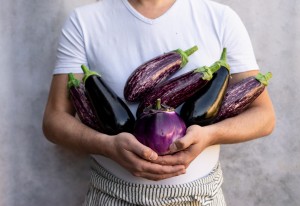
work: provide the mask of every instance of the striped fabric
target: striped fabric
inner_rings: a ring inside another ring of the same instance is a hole
[[[90,187],[85,199],[84,206],[160,206],[224,206],[226,205],[221,187],[223,180],[222,172],[219,163],[209,175],[192,182],[180,185],[142,185],[130,183],[116,177],[111,174],[97,163],[96,160],[92,160],[92,171]]]

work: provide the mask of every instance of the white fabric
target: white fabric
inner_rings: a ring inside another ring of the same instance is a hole
[[[199,50],[190,56],[188,64],[173,76],[174,77],[197,67],[211,64],[220,58],[222,48],[227,47],[228,62],[231,67],[231,73],[234,73],[258,69],[249,36],[242,22],[235,12],[227,6],[208,0],[177,0],[167,12],[155,19],[149,19],[139,13],[125,0],[101,0],[96,3],[78,8],[73,11],[63,27],[58,49],[57,58],[54,74],[65,73],[81,73],[80,65],[84,64],[88,65],[90,69],[99,72],[106,83],[123,99],[123,89],[129,75],[142,63],[156,56],[178,48],[185,50],[197,44]],[[134,177],[124,169],[109,159],[99,156],[95,156],[101,165],[121,179],[125,179],[136,183],[171,184],[178,184],[191,181],[207,175],[218,162],[220,146],[216,145],[208,148],[197,157],[189,167],[186,174],[158,182],[154,182]],[[138,104],[128,103],[134,115]]]

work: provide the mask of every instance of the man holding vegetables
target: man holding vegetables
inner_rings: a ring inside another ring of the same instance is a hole
[[[256,75],[258,70],[250,39],[246,30],[240,19],[233,10],[226,6],[209,0],[101,0],[96,3],[78,8],[73,11],[63,27],[58,49],[57,60],[49,95],[44,115],[43,126],[44,134],[51,142],[90,154],[93,158],[91,184],[84,205],[179,205],[226,205],[221,189],[222,181],[222,174],[219,162],[220,145],[244,142],[268,135],[272,132],[275,122],[275,117],[272,104],[266,89],[250,106],[246,111],[234,117],[206,126],[191,125],[187,128],[186,135],[170,146],[172,154],[160,156],[148,147],[142,144],[130,133],[122,132],[116,135],[110,135],[98,132],[81,123],[75,116],[75,110],[68,96],[67,84],[68,78],[68,73],[72,72],[80,80],[83,76],[81,68],[82,64],[88,65],[90,69],[99,72],[102,78],[114,91],[117,95],[123,99],[123,91],[126,81],[134,69],[146,61],[156,56],[179,48],[186,49],[194,45],[198,46],[199,50],[189,57],[189,61],[185,67],[176,72],[174,77],[201,66],[210,65],[219,58],[223,48],[227,48],[227,57],[231,75],[230,84],[238,82],[246,77]],[[135,114],[138,103],[127,103],[131,111]]]

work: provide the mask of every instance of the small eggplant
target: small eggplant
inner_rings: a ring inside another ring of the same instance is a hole
[[[199,49],[195,46],[185,51],[183,51],[180,49],[175,50],[156,57],[146,62],[138,67],[134,71],[129,77],[125,85],[124,90],[124,96],[126,100],[132,102],[137,102],[145,94],[150,91],[153,87],[167,78],[186,65],[188,61],[188,57]]]
[[[269,72],[264,75],[259,73],[255,76],[248,77],[236,83],[229,86],[224,97],[223,101],[216,119],[215,122],[218,122],[227,118],[233,117],[241,113],[246,110],[253,101],[263,92],[265,88],[268,84],[270,78],[272,78],[272,73]]]
[[[86,92],[83,83],[79,80],[75,78],[73,73],[69,73],[68,76],[68,81],[67,85],[69,93],[69,96],[77,114],[82,123],[98,131],[100,131],[99,124],[98,120],[96,116],[90,101],[89,100],[86,95]]]
[[[176,108],[180,105],[186,101],[205,86],[212,78],[215,72],[216,72],[224,65],[224,61],[219,60],[209,67],[205,66],[198,68],[166,81],[158,85],[146,95],[144,96],[139,105],[137,111],[137,117],[141,114],[145,108],[153,104],[156,100],[156,99],[160,98],[162,103],[171,107]]]
[[[159,155],[164,155],[170,153],[169,148],[172,143],[176,140],[184,136],[186,132],[186,127],[184,121],[180,117],[174,110],[174,109],[169,107],[165,105],[161,105],[160,99],[158,99],[156,103],[156,107],[145,110],[141,116],[137,120],[135,125],[134,134],[137,139],[143,144],[149,147],[155,151]]]
[[[221,61],[225,61],[224,62],[221,67],[215,74],[212,80],[202,89],[184,103],[180,111],[180,115],[184,120],[187,126],[194,124],[204,126],[212,123],[217,116],[219,110],[227,88],[229,80],[230,75],[229,71],[230,69],[226,59],[226,48],[224,48],[221,57]]]
[[[126,104],[122,99],[118,97],[114,91],[104,82],[99,74],[93,71],[90,71],[86,66],[82,65],[82,69],[84,73],[83,81],[88,95],[88,97],[92,104],[97,116],[102,132],[111,135],[115,135],[122,132],[128,132],[132,134],[135,122],[135,118]]]

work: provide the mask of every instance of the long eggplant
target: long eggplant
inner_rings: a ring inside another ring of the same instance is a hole
[[[87,97],[84,85],[80,80],[76,79],[73,73],[69,73],[68,76],[68,81],[67,85],[70,99],[81,122],[86,125],[98,131],[100,131],[99,122],[96,116],[91,103]]]
[[[255,76],[248,77],[236,83],[229,86],[224,97],[222,104],[216,119],[214,122],[218,122],[227,118],[233,117],[241,113],[246,110],[253,101],[262,93],[269,82],[270,78],[272,78],[272,73],[269,72],[264,75],[259,73]]]
[[[223,61],[221,68],[217,71],[213,77],[213,79],[198,92],[184,103],[180,111],[180,115],[184,120],[187,126],[194,124],[204,126],[212,123],[217,116],[219,110],[227,88],[229,80],[230,74],[230,68],[227,62],[226,52],[226,48],[224,48],[221,57],[221,61]]]
[[[127,132],[132,133],[134,128],[135,118],[126,104],[122,99],[118,97],[114,91],[104,82],[99,74],[93,71],[89,70],[89,68],[82,64],[82,69],[84,73],[83,81],[89,98],[94,108],[103,133],[110,135],[115,135],[122,132]]]
[[[157,99],[161,99],[162,104],[164,104],[174,108],[176,108],[187,100],[204,87],[212,78],[214,73],[220,69],[224,63],[223,61],[219,60],[209,67],[205,66],[198,68],[183,74],[177,77],[165,81],[158,85],[146,95],[144,97],[141,101],[138,107],[137,112],[137,117],[142,113],[144,109],[154,104]]]
[[[138,67],[134,71],[129,77],[125,85],[124,90],[124,96],[127,101],[136,102],[140,100],[142,96],[152,89],[156,85],[164,80],[186,65],[188,61],[188,57],[199,49],[195,46],[185,51],[183,51],[180,49],[175,50],[156,57],[146,62]]]

